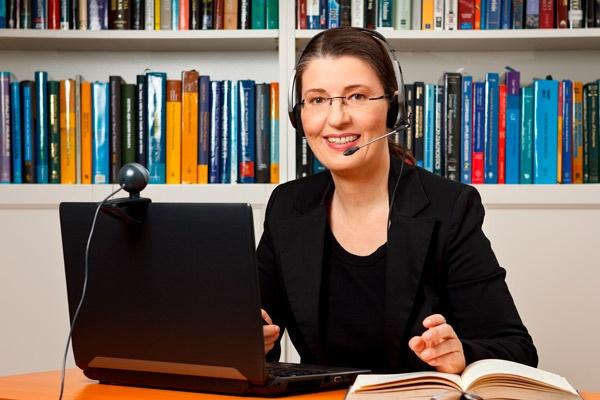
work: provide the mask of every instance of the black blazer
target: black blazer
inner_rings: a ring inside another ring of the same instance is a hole
[[[408,346],[409,339],[424,332],[422,321],[431,314],[441,313],[453,327],[462,342],[467,364],[484,358],[499,358],[537,366],[538,358],[532,339],[522,323],[505,282],[505,270],[500,267],[488,240],[482,231],[484,211],[479,194],[475,188],[434,175],[421,168],[405,164],[392,211],[391,226],[388,232],[384,339],[388,357],[388,365],[381,366],[382,371],[404,372],[433,369],[417,357]],[[319,334],[320,291],[327,212],[325,203],[328,192],[334,187],[330,172],[323,173],[282,184],[273,191],[267,206],[263,234],[257,250],[262,305],[282,331],[286,329],[303,362],[324,364]],[[389,176],[389,190],[390,194],[399,174],[401,161],[392,157]],[[267,356],[267,360],[278,360],[281,348],[278,343]]]

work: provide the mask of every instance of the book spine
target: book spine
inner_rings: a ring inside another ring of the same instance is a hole
[[[103,30],[108,29],[108,5],[107,0],[89,0],[88,7],[88,21],[90,30]]]
[[[20,23],[19,12],[20,14],[19,5],[19,0],[6,0],[6,14],[5,19],[6,17],[5,27],[11,29],[20,29],[19,21]],[[0,0],[0,8],[2,2]]]
[[[214,0],[202,0],[201,17],[201,29],[206,30],[214,29],[215,24],[214,23]]]
[[[164,184],[166,181],[166,79],[166,73],[158,72],[150,72],[146,74],[147,78],[147,109],[148,133],[147,168],[149,172],[149,183]]]
[[[488,0],[487,8],[486,21],[486,29],[500,29],[501,10],[500,5],[500,0]]]
[[[240,138],[239,161],[240,165],[239,170],[240,183],[253,183],[255,180],[255,161],[256,157],[255,146],[255,86],[254,81],[248,80],[239,80],[240,102]]]
[[[109,17],[109,29],[114,30],[126,30],[130,29],[131,17],[130,0],[110,0]]]
[[[554,28],[554,0],[540,0],[539,11],[539,29],[550,29]]]
[[[393,9],[392,0],[378,0],[376,2],[377,24],[377,28],[381,28],[386,29],[386,28],[393,29]]]
[[[433,29],[436,30],[444,30],[444,16],[445,18],[444,10],[444,6],[445,0],[434,0],[434,13],[433,17],[434,25]]]
[[[482,0],[474,0],[474,29],[477,30],[483,29],[481,27],[481,19],[482,21],[481,12],[481,4]],[[485,0],[483,0],[483,1],[487,1]]]
[[[474,0],[459,0],[458,9],[458,19],[459,29],[463,30],[466,29],[474,29],[475,5]]]
[[[506,184],[519,184],[519,169],[520,147],[519,142],[520,116],[520,72],[511,70],[505,74],[506,94],[506,117],[505,121],[506,129]]]
[[[229,109],[229,113],[227,117],[230,121],[229,125],[230,129],[229,133],[230,147],[230,161],[231,183],[239,183],[239,170],[238,172],[239,164],[238,156],[239,140],[239,123],[238,119],[239,113],[239,85],[237,81],[233,81],[232,84]]]
[[[319,0],[319,28],[322,29],[326,29],[327,27],[328,15],[328,0]],[[370,0],[366,0],[364,1],[368,1]]]
[[[312,155],[305,136],[296,130],[296,179],[303,178],[309,176],[312,172],[311,168],[312,160],[311,162]]]
[[[340,5],[338,0],[328,0],[328,13],[329,17],[327,21],[327,28],[335,28],[340,27]]]
[[[240,2],[239,6],[240,10],[239,15],[240,15],[239,24],[240,29],[250,29],[250,0],[240,0]]]
[[[84,78],[80,75],[76,75],[74,82],[74,92],[75,100],[74,104],[75,118],[75,149],[76,181],[77,185],[81,183],[81,83]]]
[[[520,169],[520,184],[533,184],[533,158],[534,154],[533,149],[534,144],[533,139],[534,112],[533,93],[533,87],[523,87],[521,90],[521,113],[522,117],[521,121],[520,140],[520,161],[519,165]]]
[[[562,111],[564,102],[563,87],[562,82],[558,81],[558,86],[557,119],[557,157],[556,170],[557,183],[563,183],[562,178],[562,171],[563,163],[562,165],[563,149],[563,115]]]
[[[179,80],[167,80],[166,88],[167,92],[166,111],[166,165],[166,184],[181,184],[181,124],[182,82]]]
[[[12,179],[11,170],[11,138],[12,134],[11,129],[11,116],[10,118],[11,107],[10,72],[0,72],[0,183],[11,183]]]
[[[365,28],[365,5],[364,0],[351,0],[351,27],[358,27]],[[315,0],[307,0],[310,8],[310,4]],[[309,22],[309,29],[311,29],[310,26],[310,19]]]
[[[224,29],[224,16],[225,8],[224,0],[214,0],[214,29],[218,29],[219,30]]]
[[[24,29],[29,29],[33,28],[32,15],[32,2],[28,0],[23,0],[21,4],[20,16],[19,19],[20,24],[19,28]]]
[[[415,86],[412,84],[405,84],[405,92],[407,112],[410,124],[410,128],[403,133],[400,137],[400,144],[408,151],[412,154],[414,154],[414,145],[415,123]]]
[[[122,151],[122,165],[132,163],[136,161],[136,137],[137,129],[136,124],[137,120],[136,89],[136,84],[123,84],[121,88],[121,115],[122,141],[121,145]]]
[[[589,95],[588,84],[583,86],[582,117],[583,134],[582,141],[582,149],[583,147],[582,155],[583,161],[582,159],[583,168],[582,166],[583,174],[583,183],[589,183],[589,134],[590,132],[588,116],[588,99]]]
[[[81,83],[81,134],[82,138],[81,143],[81,169],[82,173],[81,184],[92,184],[92,157],[93,141],[92,118],[92,100],[91,83],[86,81]]]
[[[320,29],[319,8],[319,0],[307,0],[307,29]]]
[[[60,81],[60,146],[61,162],[60,175],[62,184],[76,184],[76,156],[77,150],[76,146],[75,119],[75,81],[70,79]]]
[[[67,3],[65,0],[48,0],[47,4],[47,8],[48,20],[47,29],[54,30],[59,29],[60,25],[61,10],[64,3],[66,9]]]
[[[147,141],[149,134],[148,129],[147,106],[146,108],[147,100],[147,80],[146,75],[136,75],[136,95],[137,117],[137,126],[136,162],[144,166],[147,166]]]
[[[434,0],[422,0],[422,21],[421,30],[434,30]]]
[[[208,183],[220,183],[221,167],[220,163],[221,149],[221,143],[222,137],[221,133],[222,129],[222,89],[223,85],[221,81],[211,81],[210,84],[211,89],[210,108],[211,119],[210,132],[209,174],[209,179]]]
[[[512,0],[501,0],[501,10],[500,15],[501,13],[500,28],[503,29],[511,29],[512,16],[511,13],[511,5]]]
[[[69,14],[70,10],[69,5],[69,0],[60,0],[60,26],[59,24],[60,29],[64,30],[68,30],[69,28],[69,19],[70,21]]]
[[[588,152],[589,168],[588,166],[589,183],[600,183],[599,166],[599,147],[598,142],[600,138],[599,103],[599,82],[594,82],[588,85],[588,102],[587,106],[588,118],[588,131],[589,136],[588,143]]]
[[[538,29],[540,26],[540,3],[537,1],[526,1],[525,20],[525,28],[530,29]]]
[[[534,172],[533,179],[535,184],[553,184],[557,183],[557,127],[558,82],[551,80],[536,80],[534,83]]]
[[[485,92],[486,92],[485,103],[486,103],[484,124],[485,128],[485,184],[493,184],[498,182],[498,117],[499,95],[499,78],[497,73],[486,73]]]
[[[476,82],[474,85],[474,108],[473,119],[474,123],[473,136],[472,165],[472,184],[484,184],[484,161],[485,155],[484,151],[485,135],[485,126],[484,122],[486,109],[485,108],[486,100],[485,83],[481,82]]]
[[[77,24],[78,22],[78,29],[83,30],[87,30],[88,28],[88,1],[86,0],[73,0],[78,2],[78,7],[77,11],[78,19]]]
[[[562,153],[562,182],[566,184],[573,183],[573,167],[572,163],[573,151],[573,122],[572,118],[573,106],[573,85],[572,81],[566,80],[562,82],[563,90],[563,106],[561,111],[563,116],[563,130]]]
[[[160,17],[159,30],[172,30],[173,28],[172,22],[173,12],[173,0],[160,0]]]
[[[473,102],[473,87],[472,76],[467,75],[463,77],[462,92],[462,113],[461,136],[461,182],[467,184],[471,183],[472,166],[471,163],[472,136],[473,128],[472,118]]]
[[[393,2],[395,22],[394,27],[397,30],[410,30],[412,26],[412,20],[411,11],[412,1],[408,0],[407,1]]]
[[[23,107],[22,105],[23,115],[23,183],[36,183],[35,150],[35,82],[31,81],[21,81]]]
[[[63,117],[59,111],[63,111],[66,107],[59,107],[59,81],[49,81],[48,86],[49,104],[48,102],[49,118],[49,137],[50,141],[49,150],[49,162],[50,176],[49,183],[56,184],[61,183],[61,141],[60,139],[61,133],[59,121]]]
[[[423,168],[431,172],[434,172],[434,139],[436,126],[435,122],[436,114],[436,85],[430,84],[425,84],[424,102],[423,151]]]
[[[489,4],[491,0],[481,0],[479,1],[480,7],[480,29],[482,30],[489,29],[487,25],[488,17],[488,8],[490,8],[490,4]]]
[[[351,8],[351,0],[340,0],[340,23],[342,27],[350,27],[352,23]]]
[[[145,30],[145,21],[144,10],[145,12],[144,0],[131,0],[131,29],[136,30]]]
[[[458,30],[458,0],[446,0],[445,9],[445,21],[444,25],[446,30]]]
[[[182,102],[182,174],[181,179],[183,184],[194,184],[198,183],[198,122],[199,113],[198,86],[199,73],[194,70],[182,72],[182,83],[183,87]]]
[[[461,147],[460,136],[461,106],[462,75],[459,73],[445,73],[445,113],[443,133],[444,141],[446,147],[445,151],[446,159],[444,165],[446,177],[451,180],[460,181],[460,145]]]
[[[582,0],[571,0],[569,4],[568,19],[570,28],[583,28],[583,15]]]
[[[524,21],[524,0],[512,0],[512,29],[524,29],[523,19]]]
[[[47,4],[46,0],[32,0],[31,5],[32,3],[32,24],[34,29],[47,29],[47,23],[46,12]]]
[[[569,27],[568,18],[569,0],[557,0],[556,5],[556,28],[561,29],[565,29]]]
[[[21,115],[22,111],[21,104],[21,91],[19,82],[11,82],[10,85],[11,96],[10,100],[11,106],[11,110],[10,114],[11,120],[12,170],[12,183],[23,183],[23,155],[22,151],[23,147],[22,120]]]
[[[250,16],[251,18],[251,29],[266,29],[266,0],[253,0],[250,2],[251,8]]]
[[[232,90],[233,82],[230,80],[224,80],[222,84],[222,102],[221,115],[222,127],[220,133],[220,145],[221,143],[220,151],[218,155],[220,168],[221,170],[219,183],[231,183],[231,156],[232,150],[231,135],[231,120],[229,117],[231,113],[230,107],[231,107]]]
[[[198,183],[208,183],[209,171],[210,144],[211,121],[211,87],[210,78],[207,76],[200,76],[198,81],[199,91],[199,105],[198,150],[198,159],[197,163],[198,167]]]
[[[269,175],[270,167],[269,159],[270,151],[270,145],[269,100],[269,85],[265,83],[256,85],[256,106],[255,135],[256,145],[255,149],[256,153],[255,164],[255,183],[269,183],[270,179]]]
[[[144,29],[147,30],[154,30],[154,22],[155,16],[154,1],[152,0],[145,0],[144,13]]]
[[[179,21],[180,9],[179,11],[180,5],[180,0],[172,0],[171,19],[171,28],[174,32],[179,30]]]
[[[295,0],[297,1],[296,5],[297,9],[296,8],[297,29],[307,29],[307,0]]]
[[[506,184],[506,97],[507,89],[505,83],[501,83],[499,86],[499,92],[498,135],[498,184]]]
[[[238,29],[238,0],[225,0],[224,7],[224,29],[234,30]],[[184,0],[183,3],[187,3]]]
[[[154,18],[153,25],[153,29],[159,31],[161,26],[162,10],[161,0],[155,0],[153,1],[154,5],[154,9],[153,18]],[[151,1],[153,0],[148,0]]]
[[[121,92],[123,83],[123,79],[119,76],[109,76],[110,94],[110,105],[109,109],[110,115],[110,151],[111,155],[110,160],[110,183],[118,183],[118,173],[122,165],[122,152],[121,145],[122,141],[121,112]]]
[[[278,0],[266,0],[266,29],[279,29],[279,15]]]
[[[47,88],[48,76],[47,72],[39,71],[35,73],[35,98],[36,102],[35,113],[36,118],[35,151],[36,179],[36,183],[48,183],[49,179],[48,160],[48,146],[49,142],[48,131],[48,112],[47,108],[48,98]]]
[[[279,139],[279,82],[270,82],[270,98],[269,102],[270,108],[270,183],[274,184],[278,184],[280,180],[279,157],[279,148],[280,144]]]
[[[79,18],[78,19],[79,9],[79,0],[68,0],[69,6],[69,20],[68,27],[64,28],[66,29],[80,29]]]
[[[444,134],[445,124],[445,117],[446,91],[447,89],[442,82],[440,85],[435,86],[434,99],[435,108],[434,112],[433,137],[433,168],[432,172],[441,176],[444,176],[445,170],[445,147],[444,142],[445,138]]]
[[[109,182],[109,84],[102,82],[94,82],[92,85],[92,109],[93,131],[93,148],[92,171],[93,178],[92,181],[95,184],[105,184]]]
[[[415,82],[415,128],[414,155],[418,166],[423,167],[423,159],[424,155],[423,142],[424,138],[423,137],[424,131],[423,127],[424,123],[424,96],[425,87],[423,82]]]
[[[411,11],[411,18],[412,20],[411,25],[411,29],[416,30],[420,30],[422,26],[422,0],[412,0],[411,5],[412,10]]]
[[[377,13],[376,0],[365,0],[365,6],[364,10],[365,20],[365,27],[368,29],[376,29],[377,19]]]
[[[581,81],[575,81],[573,84],[573,183],[578,184],[583,183],[583,85]]]

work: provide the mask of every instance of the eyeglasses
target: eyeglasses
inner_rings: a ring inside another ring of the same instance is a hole
[[[328,113],[332,106],[334,99],[341,99],[342,104],[346,106],[348,110],[353,111],[369,108],[371,101],[378,100],[387,99],[391,97],[390,95],[384,95],[377,97],[368,97],[365,95],[358,93],[354,93],[347,96],[342,96],[326,97],[317,95],[305,98],[300,103],[307,112],[316,113]]]

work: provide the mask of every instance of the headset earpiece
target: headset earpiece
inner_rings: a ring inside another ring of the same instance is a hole
[[[391,129],[393,129],[397,124],[398,115],[399,107],[398,97],[397,94],[394,94],[390,102],[388,111],[387,115],[386,126]]]
[[[299,102],[293,107],[293,111],[291,114],[290,119],[292,123],[292,124],[300,135],[304,135],[301,118],[301,112],[302,106]]]

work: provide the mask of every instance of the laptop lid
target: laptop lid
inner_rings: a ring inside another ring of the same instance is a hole
[[[99,213],[89,252],[89,266],[86,296],[73,330],[73,350],[77,366],[85,371],[117,370],[243,380],[253,385],[265,384],[266,379],[259,299],[259,289],[255,261],[255,248],[251,206],[242,204],[150,203],[142,224],[130,225],[103,213]],[[69,309],[71,321],[81,296],[84,277],[85,247],[97,203],[62,203],[59,207]]]

